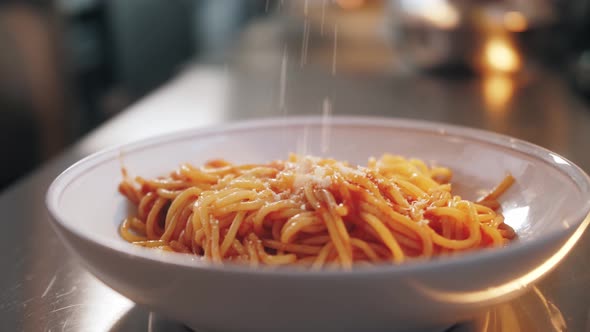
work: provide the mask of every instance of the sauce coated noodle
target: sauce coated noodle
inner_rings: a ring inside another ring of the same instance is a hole
[[[200,168],[185,163],[168,176],[154,179],[129,178],[125,172],[118,190],[137,206],[137,215],[128,217],[121,225],[120,234],[126,240],[137,245],[206,257],[214,262],[234,262],[252,265],[299,265],[314,269],[333,267],[349,269],[354,265],[390,262],[396,264],[414,259],[427,258],[489,247],[500,247],[516,236],[514,230],[504,222],[497,199],[515,180],[509,175],[493,190],[478,202],[468,201],[451,193],[451,170],[443,167],[428,167],[423,161],[386,154],[379,159],[369,159],[367,167],[356,167],[335,160],[291,155],[287,161],[276,161],[266,164],[235,165],[223,160],[212,160]]]

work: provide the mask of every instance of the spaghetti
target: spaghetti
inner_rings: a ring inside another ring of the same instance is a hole
[[[218,263],[227,262],[245,263],[251,265],[301,265],[314,269],[325,267],[351,268],[353,264],[400,263],[413,259],[452,254],[486,247],[499,247],[515,237],[513,229],[504,222],[497,199],[515,180],[509,175],[493,190],[478,202],[468,201],[451,193],[451,170],[443,167],[428,167],[423,161],[385,154],[379,159],[370,158],[367,167],[356,167],[335,160],[291,155],[287,161],[276,161],[266,164],[235,165],[223,160],[213,160],[200,167],[184,164],[168,176],[154,179],[131,178],[125,173],[118,190],[137,206],[137,215],[128,217],[120,225],[120,234],[126,240],[137,245],[202,256]]]

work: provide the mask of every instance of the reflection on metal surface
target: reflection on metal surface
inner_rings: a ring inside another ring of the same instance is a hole
[[[447,332],[527,332],[531,331],[540,332],[560,332],[567,331],[567,326],[560,310],[548,300],[538,288],[533,287],[531,291],[514,301],[497,305],[467,321],[459,323],[444,331]],[[160,315],[152,312],[146,318],[148,327],[147,332],[161,332],[190,331],[181,322],[171,321]],[[205,330],[199,329],[194,332],[208,332]]]
[[[515,47],[506,39],[498,36],[491,38],[485,43],[484,50],[484,62],[486,66],[490,71],[505,72],[514,72],[521,68],[521,59]]]
[[[547,316],[548,317],[552,327],[557,331],[567,331],[567,326],[565,320],[560,310],[551,301],[547,300],[540,290],[534,286],[533,290],[540,300],[544,306],[546,310]]]
[[[513,80],[509,77],[497,74],[484,77],[483,80],[483,97],[488,110],[495,112],[500,112],[506,109],[506,106],[512,97],[515,89]]]
[[[504,24],[507,30],[514,32],[521,32],[525,31],[528,27],[528,22],[524,15],[520,12],[516,11],[510,11],[505,13],[503,18]]]
[[[458,26],[461,19],[460,14],[457,8],[447,0],[401,0],[400,3],[401,7],[409,14],[421,19],[437,28],[444,29],[452,29]]]
[[[501,319],[496,319],[497,323],[499,320],[499,326],[501,331],[505,331],[518,332],[522,331],[514,308],[509,304],[499,306],[496,310],[497,312],[497,316],[501,317]]]
[[[541,292],[535,286],[531,291],[513,302],[500,304],[480,314],[469,321],[459,324],[447,332],[526,332],[530,331],[541,332],[560,332],[568,330],[560,310],[549,302]]]
[[[579,228],[575,231],[559,250],[536,268],[520,277],[500,286],[492,287],[482,291],[462,292],[449,291],[442,289],[434,289],[415,281],[411,282],[416,289],[420,290],[427,296],[438,301],[460,304],[471,304],[485,301],[491,298],[504,296],[518,290],[531,284],[545,274],[564,258],[582,235],[590,222],[590,215],[588,215],[581,224]]]
[[[92,326],[94,331],[107,331],[134,306],[134,303],[101,283],[97,283],[93,276],[86,275],[86,280],[81,281],[85,284],[84,302],[89,303],[94,303],[92,310],[85,310],[78,315],[78,318],[80,326]]]

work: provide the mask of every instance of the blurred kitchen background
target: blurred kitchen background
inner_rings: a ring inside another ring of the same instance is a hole
[[[480,127],[528,139],[527,131],[547,131],[547,141],[536,142],[566,155],[573,140],[583,144],[588,135],[576,131],[576,113],[564,111],[573,106],[580,112],[590,112],[585,96],[590,94],[590,0],[490,0],[486,1],[450,0],[171,0],[22,0],[0,2],[0,188],[5,187],[61,151],[110,118],[118,115],[130,105],[187,71],[211,68],[211,86],[231,80],[231,93],[226,107],[234,114],[219,119],[239,119],[282,114],[319,114],[328,100],[336,114],[359,114],[424,118]],[[137,122],[137,128],[160,125],[147,120]],[[173,110],[163,106],[160,111],[174,115]]]

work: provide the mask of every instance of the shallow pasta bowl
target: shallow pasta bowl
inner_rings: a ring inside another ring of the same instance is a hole
[[[327,121],[317,117],[260,120],[215,128],[184,131],[121,146],[100,152],[83,159],[62,173],[48,189],[47,202],[54,227],[67,246],[96,277],[115,290],[139,304],[198,329],[221,331],[382,331],[401,331],[443,328],[464,319],[487,307],[516,297],[554,268],[572,248],[590,222],[590,180],[584,172],[563,157],[537,146],[512,138],[478,130],[441,124],[403,120],[356,117],[337,117]],[[368,157],[388,152],[435,162],[454,171],[453,186],[464,197],[474,199],[482,189],[493,188],[509,171],[517,181],[500,199],[506,220],[518,233],[518,239],[504,248],[484,250],[430,261],[341,271],[305,271],[285,268],[272,270],[233,266],[216,266],[195,257],[138,247],[124,241],[118,234],[118,228],[129,208],[124,198],[117,192],[122,161],[130,174],[151,177],[166,174],[183,162],[200,164],[210,159],[223,158],[236,163],[264,162],[286,158],[289,152],[301,152],[365,164]]]

